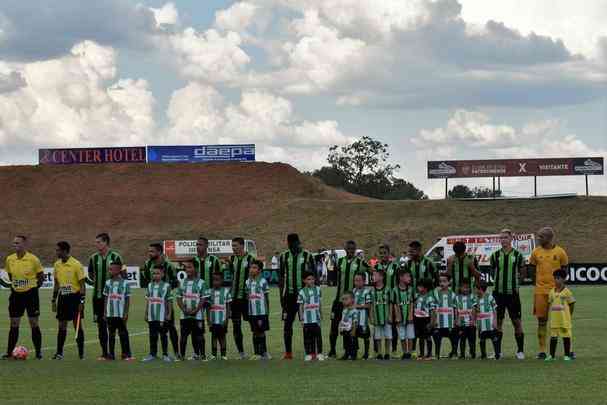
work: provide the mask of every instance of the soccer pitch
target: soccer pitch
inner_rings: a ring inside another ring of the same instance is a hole
[[[184,403],[237,403],[241,404],[270,403],[353,403],[360,404],[405,403],[411,404],[550,403],[604,403],[607,395],[605,380],[607,365],[605,354],[607,347],[607,318],[602,311],[606,287],[571,287],[577,301],[574,317],[574,349],[579,359],[568,364],[561,360],[548,364],[534,359],[537,349],[535,320],[531,316],[532,288],[526,287],[521,290],[526,338],[527,360],[521,362],[513,359],[514,345],[511,326],[506,319],[504,342],[505,359],[498,362],[481,360],[416,362],[395,360],[383,362],[373,360],[350,362],[334,361],[303,363],[302,329],[296,323],[294,343],[296,360],[288,362],[280,360],[283,348],[277,289],[272,289],[270,330],[267,342],[275,359],[265,362],[232,360],[225,362],[139,363],[148,350],[147,326],[143,320],[144,308],[143,290],[135,290],[128,324],[133,352],[138,362],[96,362],[99,350],[89,302],[85,314],[86,360],[80,361],[77,357],[73,331],[69,332],[63,361],[52,361],[56,339],[56,322],[50,310],[50,290],[41,290],[41,326],[43,334],[44,360],[8,361],[0,363],[0,384],[3,404],[40,402],[49,403],[156,403],[161,402]],[[0,291],[0,311],[4,320],[0,329],[0,350],[5,350],[8,329],[7,306],[9,291]],[[333,288],[323,288],[324,302],[323,341],[326,352],[329,344],[328,334],[330,303],[335,293]],[[19,344],[32,348],[27,320],[23,317]],[[245,330],[246,351],[251,352],[250,332],[247,324]],[[235,358],[231,329],[228,338],[229,357]],[[207,352],[210,353],[210,334],[206,332]],[[562,357],[562,345],[560,341],[556,356]],[[446,341],[443,345],[443,354],[451,346]]]

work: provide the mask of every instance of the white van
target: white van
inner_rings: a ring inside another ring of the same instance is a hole
[[[467,253],[474,255],[481,269],[490,267],[490,255],[501,248],[499,233],[490,235],[467,235],[445,236],[437,239],[432,247],[427,251],[426,256],[435,262],[437,266],[442,269],[446,269],[446,263],[448,258],[454,254],[453,249],[455,242],[461,241],[465,243],[467,247]],[[535,247],[535,234],[519,234],[514,236],[513,247],[522,253],[527,263],[532,252]]]

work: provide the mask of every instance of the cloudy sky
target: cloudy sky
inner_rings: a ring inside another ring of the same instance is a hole
[[[426,180],[426,160],[481,158],[607,155],[607,18],[607,0],[584,0],[584,7],[570,0],[245,0],[178,0],[171,2],[151,0],[48,1],[38,0],[3,0],[0,4],[0,164],[36,163],[38,147],[59,147],[164,144],[255,143],[259,160],[288,162],[305,171],[322,165],[329,145],[344,144],[365,134],[390,143],[394,162],[402,165],[399,175],[413,182],[432,196],[441,197],[443,183]],[[540,192],[583,192],[583,179],[539,179]],[[530,179],[506,179],[502,184],[509,195],[527,195],[534,189]],[[591,179],[592,190],[607,195],[606,176]],[[470,183],[489,185],[489,179]]]

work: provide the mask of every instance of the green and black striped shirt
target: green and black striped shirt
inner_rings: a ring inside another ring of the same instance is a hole
[[[353,283],[354,277],[357,273],[364,274],[370,272],[370,267],[368,263],[359,257],[347,258],[349,257],[343,257],[338,259],[336,268],[337,274],[337,288],[336,301],[340,301],[344,292],[352,291],[354,287]]]
[[[246,281],[249,276],[249,269],[250,265],[255,258],[250,254],[247,253],[241,257],[234,255],[230,257],[229,268],[232,273],[233,280],[232,283],[232,299],[246,299]]]
[[[283,294],[297,295],[303,287],[303,274],[306,270],[315,274],[315,263],[313,255],[309,251],[302,250],[295,254],[289,250],[287,250],[281,254],[280,259],[279,272],[283,285]]]
[[[463,280],[467,279],[470,281],[470,285],[471,289],[474,289],[475,283],[475,278],[472,273],[470,269],[471,265],[475,264],[475,257],[466,253],[465,255],[460,257],[456,255],[453,256],[452,266],[451,273],[451,287],[454,291],[459,292]]]
[[[222,268],[221,263],[219,258],[213,255],[207,255],[204,259],[197,256],[193,258],[194,265],[197,273],[199,277],[204,281],[206,286],[209,288],[212,286],[212,276],[214,272],[221,272]]]
[[[106,282],[109,278],[109,268],[111,263],[118,263],[122,265],[123,261],[121,255],[117,252],[110,249],[104,258],[99,252],[95,253],[90,257],[88,267],[88,273],[89,279],[93,281],[94,290],[93,297],[97,299],[103,299],[103,292]]]
[[[172,289],[178,288],[179,284],[177,277],[177,270],[174,264],[167,259],[163,257],[162,265],[164,272],[162,281],[168,283]],[[146,261],[140,271],[140,286],[143,288],[147,288],[148,284],[152,281],[152,270],[155,266],[155,262],[151,259]]]
[[[522,254],[516,249],[512,249],[507,254],[502,248],[492,254],[490,258],[490,263],[491,267],[494,271],[494,292],[501,294],[506,294],[510,295],[518,292],[519,284],[520,270],[524,264],[524,259]]]
[[[387,287],[391,290],[395,288],[398,283],[398,274],[400,267],[399,263],[393,260],[386,263],[381,262],[377,262],[375,266],[376,270],[384,272],[385,276],[385,283]]]
[[[430,259],[424,256],[419,261],[415,261],[411,260],[407,261],[405,265],[405,269],[411,273],[412,277],[412,281],[414,294],[417,294],[417,285],[422,282],[422,280],[428,279],[432,281],[435,285],[438,285],[438,272],[435,263]]]

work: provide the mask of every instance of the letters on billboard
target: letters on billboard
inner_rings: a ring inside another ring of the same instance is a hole
[[[242,162],[255,161],[255,144],[247,144],[245,145],[209,145],[187,146],[147,146],[148,163],[198,163],[224,161],[237,161]]]
[[[428,179],[447,178],[501,177],[558,176],[587,175],[604,175],[604,157],[587,157],[585,158],[563,158],[529,159],[483,160],[437,161],[428,161]]]
[[[82,148],[46,149],[39,149],[39,165],[61,165],[84,164],[98,164],[121,163],[146,163],[146,148],[142,146],[136,147]]]

